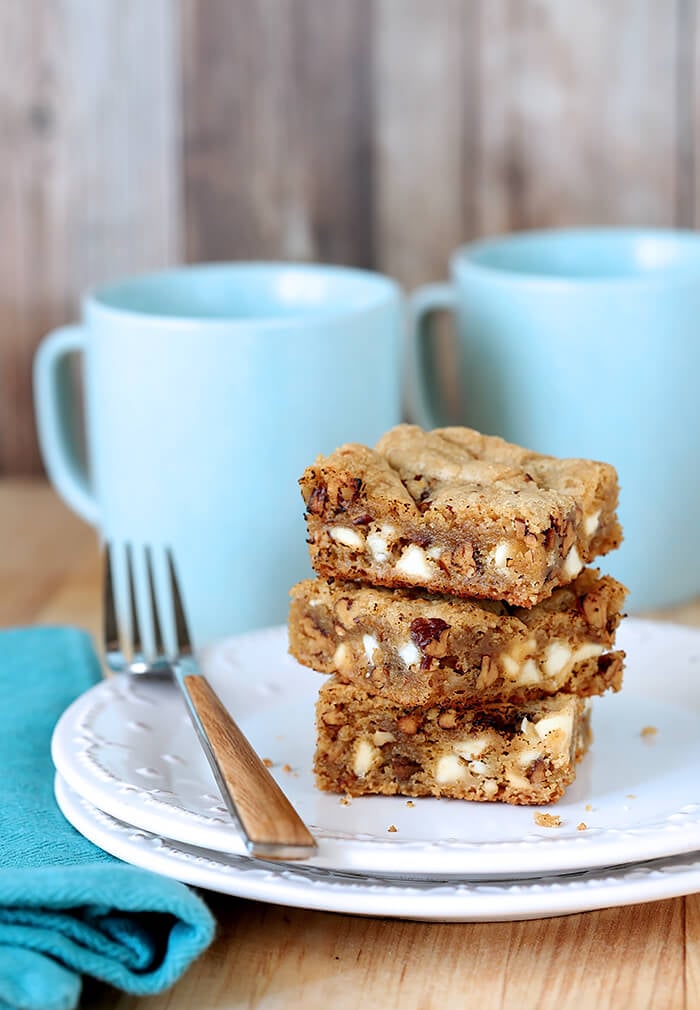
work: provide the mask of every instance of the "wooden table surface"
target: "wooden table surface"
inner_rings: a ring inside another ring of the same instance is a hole
[[[700,1007],[700,895],[634,906],[528,922],[477,924],[440,924],[364,918],[267,905],[218,895],[206,895],[218,923],[217,940],[175,987],[160,996],[137,1000],[96,984],[87,987],[83,1005],[94,1010],[174,1010],[240,1007],[357,1010],[361,1006],[418,1010],[461,1008],[536,1008],[563,1010]],[[99,629],[99,560],[95,534],[59,502],[44,482],[0,481],[0,626],[67,622],[97,634]],[[700,626],[700,601],[655,616]]]

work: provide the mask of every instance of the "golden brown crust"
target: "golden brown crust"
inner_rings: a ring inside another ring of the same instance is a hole
[[[577,697],[563,695],[520,706],[506,704],[469,708],[456,704],[414,709],[391,705],[380,697],[363,694],[331,677],[322,686],[317,706],[317,744],[314,768],[319,789],[354,796],[369,794],[451,797],[461,799],[540,805],[558,800],[575,777],[575,768],[590,743],[590,732],[587,702]]]
[[[356,684],[359,690],[381,694],[387,701],[410,706],[435,704],[455,696],[462,703],[519,702],[563,691],[584,696],[621,688],[624,652],[611,652],[626,592],[619,582],[594,570],[585,570],[571,585],[555,590],[551,598],[529,610],[500,603],[438,596],[419,590],[379,588],[341,581],[306,580],[293,588],[288,626],[290,651],[298,661],[320,672],[334,674],[343,682]]]
[[[492,598],[528,608],[550,595],[555,586],[568,584],[588,561],[618,546],[622,536],[615,512],[618,494],[616,472],[607,464],[584,460],[561,460],[541,455],[465,428],[446,428],[427,433],[412,425],[401,425],[384,435],[374,450],[358,445],[346,445],[307,468],[299,482],[306,505],[311,559],[316,573],[392,587],[418,585],[431,591],[466,597]]]

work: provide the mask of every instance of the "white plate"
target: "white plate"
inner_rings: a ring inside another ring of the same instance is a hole
[[[344,875],[321,869],[258,862],[245,857],[217,853],[184,845],[135,828],[103,813],[73,791],[57,775],[55,785],[56,798],[65,816],[82,834],[108,852],[133,864],[198,887],[241,897],[295,907],[363,915],[442,921],[507,921],[555,916],[675,897],[700,891],[700,853],[633,865],[537,879],[464,881],[453,878],[423,880],[392,877]]]
[[[700,631],[638,620],[627,620],[618,634],[619,645],[629,652],[624,691],[594,701],[594,746],[579,767],[578,779],[555,808],[563,823],[558,829],[537,827],[532,808],[431,799],[418,800],[412,808],[400,797],[365,797],[343,805],[339,798],[316,790],[311,772],[314,743],[313,707],[321,676],[302,667],[287,654],[284,628],[251,633],[211,647],[202,659],[212,683],[262,757],[272,759],[274,774],[318,839],[320,852],[308,864],[341,872],[470,876],[536,875],[643,861],[700,849]],[[119,676],[98,684],[74,703],[61,718],[53,738],[53,763],[68,785],[95,806],[128,824],[195,846],[226,853],[243,854],[243,843],[226,813],[179,696],[172,685]],[[650,724],[657,733],[643,738],[640,730]]]

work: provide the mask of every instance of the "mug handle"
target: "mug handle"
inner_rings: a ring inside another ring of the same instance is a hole
[[[408,344],[406,358],[406,406],[411,418],[424,429],[444,426],[447,422],[443,412],[440,408],[436,389],[434,361],[428,350],[432,330],[431,318],[436,311],[456,311],[456,296],[453,286],[448,283],[424,285],[411,294],[408,299],[409,326],[407,336]]]
[[[41,343],[35,356],[33,370],[34,402],[39,444],[45,466],[52,483],[68,505],[87,522],[96,525],[100,514],[97,503],[90,488],[88,476],[71,433],[69,405],[70,401],[69,377],[65,367],[67,355],[85,352],[85,328],[80,325],[69,325],[54,330]]]

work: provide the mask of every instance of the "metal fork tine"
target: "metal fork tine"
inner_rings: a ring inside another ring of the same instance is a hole
[[[166,653],[163,637],[159,614],[152,563],[151,549],[149,545],[145,552],[150,598],[155,650],[157,657],[164,657]]]
[[[127,543],[126,550],[128,581],[130,613],[131,629],[133,652],[132,661],[143,661],[144,657],[139,620],[138,617],[138,610],[136,597],[131,545]]]
[[[175,621],[175,628],[179,655],[192,655],[193,650],[183,603],[180,592],[172,554],[169,548],[167,554]]]
[[[143,648],[136,595],[132,546],[127,544],[125,550],[133,654],[128,662],[120,647],[118,616],[116,611],[111,548],[107,543],[105,551],[104,596],[104,635],[108,664],[111,669],[131,674],[168,676],[181,691],[194,727],[226,806],[244,836],[246,847],[252,855],[266,859],[305,859],[316,849],[315,840],[200,670],[195,657],[171,549],[166,551],[177,646],[177,652],[168,659],[162,631],[162,599],[159,607],[151,548],[145,545],[143,556],[150,599],[154,647],[148,660],[142,653]]]
[[[108,542],[105,546],[104,569],[103,613],[103,633],[106,658],[110,667],[115,669],[123,665],[124,659],[120,646],[118,624],[115,600],[111,547]]]

